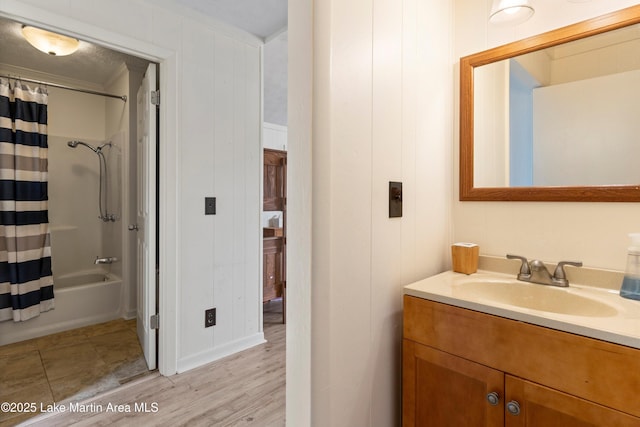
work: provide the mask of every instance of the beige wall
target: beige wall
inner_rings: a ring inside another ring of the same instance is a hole
[[[454,240],[479,243],[482,254],[503,256],[508,252],[552,262],[568,259],[584,261],[585,266],[624,270],[628,242],[627,233],[640,230],[640,204],[616,203],[538,203],[516,202],[458,202],[458,153],[456,147],[456,155],[453,165],[454,187],[453,217],[454,225]],[[455,0],[455,44],[454,57],[457,64],[459,57],[615,10],[636,4],[636,1],[624,0],[596,1],[588,3],[574,3],[552,0],[540,0],[536,2],[536,12],[532,19],[515,28],[498,28],[489,26],[486,19],[491,4],[491,0]],[[457,123],[454,127],[455,141],[458,141]],[[458,107],[456,100],[456,124]]]

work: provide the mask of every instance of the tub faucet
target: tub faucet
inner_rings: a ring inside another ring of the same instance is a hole
[[[562,261],[558,263],[554,271],[553,276],[548,270],[543,262],[539,260],[533,260],[528,262],[526,258],[521,256],[508,254],[505,256],[509,259],[518,259],[522,261],[521,267],[517,277],[517,279],[522,281],[546,285],[562,287],[568,287],[569,285],[564,268],[565,265],[569,265],[578,267],[582,267],[582,262],[568,261]]]
[[[98,264],[112,264],[112,263],[117,261],[117,258],[115,257],[106,257],[100,258],[97,256],[94,263],[97,265]]]

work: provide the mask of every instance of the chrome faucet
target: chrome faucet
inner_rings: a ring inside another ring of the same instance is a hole
[[[93,262],[97,265],[98,264],[112,264],[112,263],[117,261],[118,259],[115,257],[106,257],[102,258],[96,257],[95,262]]]
[[[553,276],[549,271],[543,262],[539,260],[533,260],[528,262],[526,258],[521,256],[508,254],[505,256],[509,259],[519,259],[522,263],[518,274],[517,279],[522,281],[546,285],[564,287],[568,287],[569,285],[564,268],[565,265],[569,265],[578,267],[582,267],[582,262],[568,261],[562,261],[557,264]]]

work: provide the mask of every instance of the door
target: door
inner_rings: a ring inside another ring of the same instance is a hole
[[[284,295],[283,282],[282,284],[284,253],[283,248],[284,244],[282,238],[265,238],[263,246],[263,302],[269,301]]]
[[[156,369],[157,354],[156,325],[151,325],[151,316],[156,315],[156,241],[155,236],[156,224],[156,106],[152,102],[151,93],[156,90],[156,64],[150,64],[146,72],[141,86],[137,94],[137,228],[137,287],[138,291],[137,302],[137,331],[141,346],[149,369]]]
[[[403,426],[446,426],[491,427],[502,426],[504,422],[504,407],[502,403],[504,386],[504,373],[477,363],[404,339],[403,344]]]
[[[283,211],[285,206],[286,190],[286,159],[287,153],[283,151],[268,149],[264,149],[264,156],[263,205],[263,211]]]
[[[283,323],[286,322],[286,270],[287,210],[286,206],[287,152],[273,149],[264,149],[263,164],[264,168],[263,187],[263,212],[280,211],[282,215],[282,228],[279,233],[264,240],[263,268],[263,303],[281,296],[283,305]]]
[[[515,402],[518,406],[507,406],[507,413],[505,417],[505,427],[580,427],[607,426],[640,426],[640,419],[618,411],[521,379],[506,375],[506,397],[505,402]]]

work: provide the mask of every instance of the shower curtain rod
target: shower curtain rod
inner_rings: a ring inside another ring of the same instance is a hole
[[[12,79],[49,86],[57,88],[75,91],[85,93],[120,99],[125,102],[127,101],[127,96],[123,95],[124,96],[110,94],[91,90],[85,89],[76,88],[72,87],[48,82],[33,80],[25,78],[8,75],[0,75],[2,77]]]

